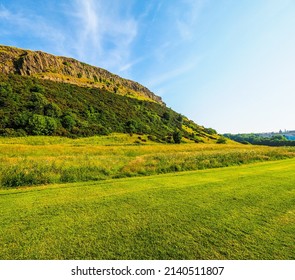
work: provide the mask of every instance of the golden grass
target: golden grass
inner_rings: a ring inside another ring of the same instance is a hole
[[[221,167],[233,165],[239,165],[259,161],[272,160],[295,157],[295,148],[280,148],[234,144],[221,145],[215,144],[198,144],[194,143],[180,144],[158,144],[148,141],[141,144],[134,144],[138,139],[137,135],[130,136],[126,135],[115,134],[110,136],[85,138],[81,139],[71,139],[54,137],[0,138],[0,178],[4,186],[22,185],[29,184],[68,182],[92,180],[98,180],[128,176],[148,175],[173,172]]]

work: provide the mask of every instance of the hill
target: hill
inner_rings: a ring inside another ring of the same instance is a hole
[[[162,99],[138,83],[120,77],[100,68],[88,65],[71,58],[59,57],[39,51],[31,51],[10,47],[0,46],[0,136],[51,135],[77,137],[96,135],[104,135],[114,132],[131,134],[136,133],[149,135],[150,140],[162,142],[179,142],[182,135],[184,141],[205,142],[215,142],[220,138],[213,129],[199,126],[184,116],[166,107]]]
[[[53,81],[73,84],[81,86],[90,86],[96,88],[105,89],[114,93],[140,99],[154,101],[158,103],[163,104],[161,97],[157,96],[148,89],[136,82],[130,80],[124,79],[101,68],[95,67],[71,58],[56,56],[40,51],[35,51],[25,50],[17,48],[4,46],[0,46],[0,72],[7,74],[15,73],[24,76],[29,76]]]

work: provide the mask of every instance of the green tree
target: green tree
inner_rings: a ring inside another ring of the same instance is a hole
[[[181,143],[182,135],[180,131],[179,130],[175,130],[177,131],[174,131],[173,136],[174,143],[178,144]]]
[[[45,106],[49,103],[47,99],[42,93],[38,92],[33,92],[31,96],[31,104],[30,106],[32,110],[35,114],[39,114],[42,115],[44,114],[44,110]]]
[[[35,114],[29,119],[28,124],[28,128],[30,133],[34,135],[51,135],[55,132],[57,128],[57,124],[56,120],[50,117]]]
[[[216,134],[217,134],[216,130],[215,130],[211,128],[205,128],[205,132],[211,135]]]
[[[17,94],[14,93],[11,85],[7,83],[3,82],[1,82],[0,85],[0,107],[8,107],[13,108],[17,105],[18,99],[19,99]]]
[[[76,121],[73,115],[68,114],[66,115],[62,118],[62,123],[63,127],[69,130],[74,129],[72,128],[76,125]]]
[[[62,112],[58,105],[54,103],[50,103],[44,106],[44,114],[47,116],[55,118],[59,118],[62,114]]]
[[[134,120],[130,120],[126,122],[125,127],[125,131],[130,134],[131,134],[135,133],[138,127],[138,123]]]
[[[21,112],[16,115],[14,121],[14,126],[17,128],[26,128],[26,127],[31,116],[31,114],[30,114],[26,111],[22,112]]]
[[[162,117],[164,120],[169,121],[171,117],[170,113],[166,111],[166,113],[165,111]]]
[[[45,117],[45,121],[46,123],[44,131],[45,136],[46,135],[50,135],[54,134],[54,133],[57,129],[58,126],[56,120],[53,118],[49,117]]]

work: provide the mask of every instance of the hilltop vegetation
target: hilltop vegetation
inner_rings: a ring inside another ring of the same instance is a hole
[[[154,102],[132,98],[111,93],[104,89],[89,87],[83,87],[67,83],[63,83],[12,74],[8,75],[0,74],[0,136],[53,135],[75,137],[83,137],[95,135],[106,135],[114,132],[131,134],[136,133],[150,135],[150,139],[159,142],[174,142],[173,133],[178,132],[183,137],[191,141],[199,142],[213,141],[219,138],[214,130],[205,128],[197,125],[183,116],[161,104]]]

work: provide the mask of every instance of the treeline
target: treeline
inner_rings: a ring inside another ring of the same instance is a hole
[[[269,146],[295,146],[295,141],[289,140],[284,136],[282,135],[274,135],[270,137],[264,137],[258,134],[250,133],[252,134],[224,134],[224,136],[233,140],[237,142],[239,142],[243,144],[264,145]]]
[[[209,131],[202,127],[195,124],[169,108],[155,102],[151,102],[118,95],[104,89],[81,87],[72,84],[55,82],[17,75],[6,75],[0,74],[0,135],[5,136],[50,135],[73,137],[82,137],[96,135],[106,135],[113,132],[126,133],[137,133],[150,135],[151,140],[162,142],[179,142],[182,136],[193,140],[203,135],[208,135]],[[183,129],[183,124],[192,129],[194,133],[189,133]]]

